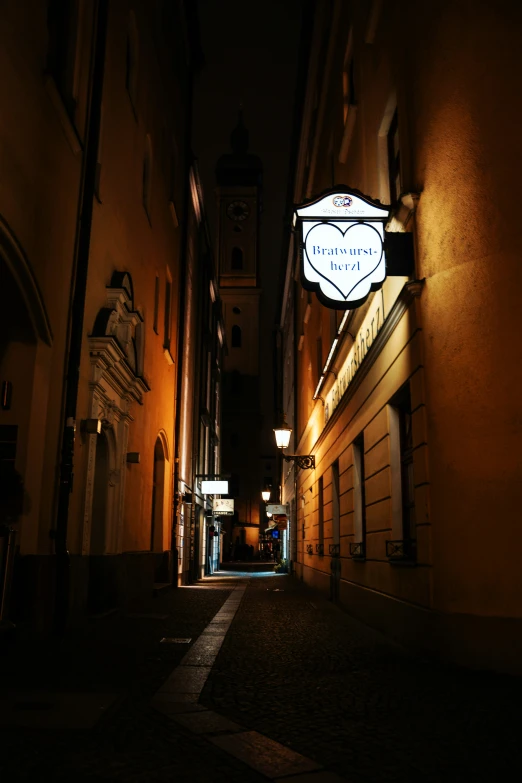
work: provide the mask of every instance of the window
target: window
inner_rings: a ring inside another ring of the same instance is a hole
[[[324,367],[323,360],[322,336],[318,336],[316,340],[316,346],[317,378],[317,383],[322,375],[323,365]]]
[[[321,476],[318,481],[318,553],[323,556],[324,553],[324,492],[323,477]]]
[[[242,249],[238,247],[234,247],[232,250],[231,259],[231,270],[243,270],[243,253]]]
[[[350,30],[344,58],[342,76],[342,107],[343,115],[342,119],[344,128],[339,155],[339,162],[346,163],[349,150],[353,136],[357,112],[357,106],[355,86],[355,67],[353,53],[353,29]]]
[[[151,138],[148,133],[145,140],[145,147],[142,172],[142,202],[147,215],[150,221],[150,207],[151,193],[152,171],[152,147]]]
[[[395,406],[398,411],[401,471],[402,507],[403,539],[415,539],[415,503],[414,480],[413,444],[411,398],[409,382],[401,391],[395,401]]]
[[[154,308],[153,329],[156,334],[158,334],[159,301],[160,291],[160,284],[159,275],[156,275],[155,279],[154,300]]]
[[[169,184],[168,182],[169,192],[169,208],[173,222],[175,227],[178,227],[179,223],[175,205],[175,198],[176,194],[178,171],[178,148],[175,140],[173,137],[172,141],[170,161]]]
[[[353,481],[354,503],[354,544],[351,548],[351,553],[354,557],[363,559],[366,555],[366,515],[365,492],[364,449],[364,436],[362,432],[355,440],[353,444],[353,468],[354,474]]]
[[[390,453],[390,462],[392,489],[392,528],[394,541],[387,542],[388,558],[396,560],[413,559],[415,554],[414,550],[415,530],[415,497],[411,399],[409,382],[397,394],[393,399],[389,407]]]
[[[241,348],[242,342],[242,336],[241,329],[237,324],[232,326],[231,340],[231,344],[232,348]]]
[[[137,94],[138,72],[138,35],[135,14],[131,11],[129,17],[129,21],[127,37],[126,64],[126,87],[134,114],[137,115]]]
[[[167,275],[165,291],[165,301],[164,324],[164,348],[170,351],[171,333],[171,309],[172,287],[172,283],[170,275],[167,269]]]
[[[78,21],[76,3],[72,0],[49,0],[47,15],[48,41],[47,68],[54,81],[69,115],[73,116],[76,105],[74,94],[74,83],[75,55]]]
[[[340,495],[339,472],[339,464],[336,460],[332,465],[332,519],[333,527],[332,531],[333,543],[334,548],[333,553],[339,554],[340,544]]]
[[[355,94],[354,67],[354,60],[350,52],[350,58],[348,62],[345,62],[343,73],[343,121],[346,125],[350,108],[356,105]]]
[[[97,149],[97,156],[95,172],[95,182],[94,191],[97,199],[101,204],[101,180],[102,164],[101,160],[102,156],[103,124],[104,114],[103,106],[100,107],[100,119]]]
[[[397,201],[402,191],[400,171],[400,141],[399,136],[398,113],[396,108],[391,121],[387,137],[388,161],[390,200],[392,204]]]

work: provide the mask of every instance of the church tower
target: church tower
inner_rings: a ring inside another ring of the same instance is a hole
[[[257,552],[259,535],[259,469],[261,417],[259,395],[259,307],[261,290],[259,286],[259,228],[261,205],[262,165],[258,157],[248,152],[248,133],[240,111],[237,127],[231,133],[231,152],[222,156],[216,166],[218,212],[218,257],[220,294],[223,305],[228,352],[224,361],[221,449],[223,472],[232,474],[230,492],[235,498],[235,513],[224,541],[224,554],[241,544],[252,545]]]

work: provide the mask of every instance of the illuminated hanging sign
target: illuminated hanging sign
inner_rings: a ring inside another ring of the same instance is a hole
[[[363,305],[370,292],[380,289],[386,277],[386,264],[384,248],[384,226],[391,212],[388,208],[356,191],[338,188],[327,192],[314,200],[296,207],[295,216],[300,236],[301,270],[302,285],[305,289],[315,291],[322,304],[332,309],[353,309]]]
[[[228,481],[220,480],[201,480],[201,490],[203,494],[228,494]]]
[[[222,498],[215,498],[213,501],[213,513],[216,515],[234,515],[234,499]]]

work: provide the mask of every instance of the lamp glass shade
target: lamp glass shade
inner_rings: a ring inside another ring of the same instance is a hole
[[[261,494],[264,502],[268,502],[269,501],[271,492],[267,489],[268,490],[263,490]]]
[[[280,427],[274,430],[277,447],[281,449],[287,448],[289,443],[292,430],[290,427]]]
[[[274,515],[270,512],[266,512],[268,513],[266,514],[268,518],[270,518]]]

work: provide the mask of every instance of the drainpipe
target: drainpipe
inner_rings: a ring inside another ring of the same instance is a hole
[[[73,483],[73,467],[77,404],[89,259],[100,125],[108,15],[108,0],[98,0],[95,8],[91,57],[90,94],[88,108],[87,129],[80,184],[74,256],[73,291],[70,321],[69,347],[66,372],[65,410],[64,417],[65,421],[62,438],[61,457],[55,538],[56,570],[56,584],[54,626],[57,633],[63,633],[66,627],[69,609],[70,579],[70,558],[67,541],[69,513],[69,501]]]
[[[173,563],[172,586],[178,587],[178,550],[176,545],[177,525],[178,516],[181,510],[182,502],[179,492],[181,450],[180,446],[181,424],[181,402],[183,378],[183,352],[185,332],[186,296],[188,253],[188,228],[191,193],[190,182],[190,173],[193,161],[191,149],[192,127],[193,81],[193,74],[190,73],[187,89],[187,102],[185,130],[185,147],[186,153],[184,170],[184,211],[182,227],[180,277],[179,278],[179,301],[176,390],[175,405],[175,429],[174,434],[175,450],[173,485],[173,512],[171,542],[171,548]]]

